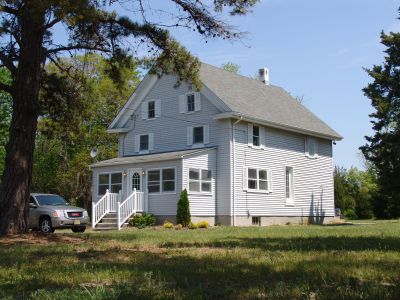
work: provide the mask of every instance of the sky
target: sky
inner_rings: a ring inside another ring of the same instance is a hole
[[[348,168],[354,166],[362,168],[363,164],[358,148],[365,143],[364,136],[373,134],[368,115],[373,111],[369,100],[364,96],[362,90],[371,80],[363,69],[384,62],[384,48],[380,43],[380,31],[400,31],[399,13],[400,1],[386,0],[263,0],[250,15],[226,19],[248,35],[243,40],[232,43],[225,40],[211,40],[206,43],[192,32],[182,31],[173,33],[177,39],[202,61],[219,67],[229,61],[238,64],[242,75],[254,77],[259,68],[268,67],[270,71],[270,83],[282,87],[294,96],[302,97],[304,105],[345,138],[334,146],[334,164]]]

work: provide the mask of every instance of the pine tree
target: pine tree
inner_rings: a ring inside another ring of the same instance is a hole
[[[387,54],[384,62],[382,66],[376,65],[371,69],[366,70],[369,75],[373,78],[373,82],[363,89],[364,93],[370,100],[375,111],[370,115],[374,135],[366,138],[367,144],[360,148],[368,161],[372,163],[377,171],[378,175],[379,193],[379,204],[374,207],[378,208],[375,212],[376,216],[382,218],[396,218],[400,216],[400,110],[400,32],[386,34],[382,31],[381,36],[381,42],[386,48],[385,53]]]
[[[177,224],[181,224],[186,227],[191,222],[191,218],[190,211],[188,194],[186,189],[185,189],[180,193],[180,197],[178,202],[177,209],[176,220]]]

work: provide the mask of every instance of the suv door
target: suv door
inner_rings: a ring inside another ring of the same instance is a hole
[[[39,224],[39,211],[38,213],[39,208],[37,203],[34,197],[32,196],[30,196],[29,207],[29,227],[32,228],[37,228]],[[32,207],[35,206],[37,207]]]

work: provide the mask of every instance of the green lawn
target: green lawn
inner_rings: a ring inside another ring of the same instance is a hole
[[[170,230],[159,228],[138,230],[132,229],[116,232],[75,234],[62,232],[48,236],[34,235],[18,236],[0,240],[0,299],[28,298],[39,299],[143,299],[150,298],[167,299],[186,298],[190,299],[257,298],[280,299],[400,299],[400,222],[380,222],[374,225],[346,226],[283,226],[243,228],[217,227],[205,230]]]

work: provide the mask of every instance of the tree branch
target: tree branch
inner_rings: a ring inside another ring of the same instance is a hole
[[[0,5],[0,11],[4,11],[3,12],[17,16],[19,16],[19,11],[13,8],[8,6]]]
[[[58,52],[61,52],[75,50],[88,50],[95,51],[110,52],[110,51],[103,47],[97,46],[93,46],[76,44],[76,45],[67,46],[57,47],[59,48],[54,48],[47,50],[47,54],[54,54]]]
[[[14,94],[14,89],[9,85],[5,84],[1,82],[0,83],[0,90],[2,90],[12,95]]]
[[[0,52],[0,60],[2,61],[4,66],[14,75],[16,72],[16,68],[12,61],[6,54],[1,51]]]

